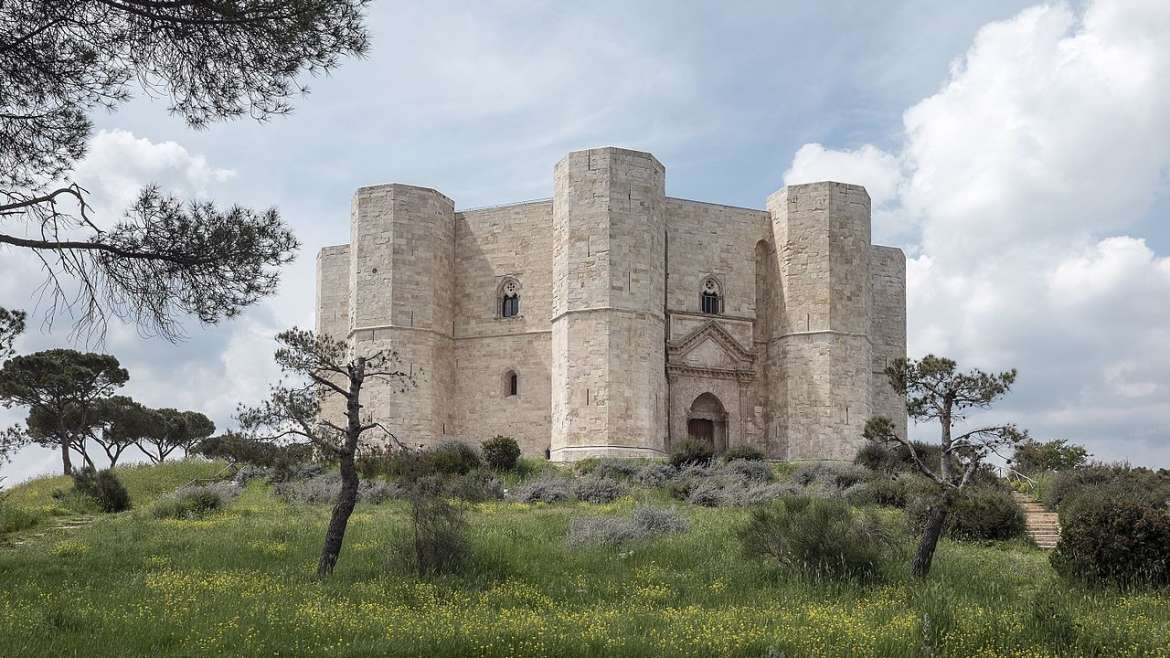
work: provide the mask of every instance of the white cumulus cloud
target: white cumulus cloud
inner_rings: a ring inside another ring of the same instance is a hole
[[[905,111],[902,145],[889,153],[868,145],[856,150],[835,150],[808,143],[797,152],[785,182],[833,177],[872,186],[877,236],[897,239],[913,257],[908,265],[911,354],[945,353],[972,367],[1021,369],[1017,390],[1003,408],[1042,437],[1061,436],[1083,441],[1102,459],[1127,455],[1137,462],[1170,463],[1170,258],[1154,253],[1136,230],[1166,188],[1170,154],[1170,4],[1163,2],[1111,2],[1100,0],[1078,13],[1064,4],[1037,6],[983,28],[937,92]]]

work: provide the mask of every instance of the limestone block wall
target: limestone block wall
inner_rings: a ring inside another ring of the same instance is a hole
[[[849,458],[861,442],[860,434],[871,409],[870,399],[871,349],[868,334],[871,302],[869,198],[863,187],[834,183],[789,186],[768,199],[784,304],[775,315],[769,349],[775,349],[779,358],[771,361],[776,369],[769,373],[771,405],[784,407],[785,427],[776,429],[786,435],[788,459]],[[776,384],[783,378],[783,392]]]
[[[349,271],[350,267],[349,244],[337,246],[326,247],[320,250],[317,258],[316,283],[316,333],[323,335],[327,335],[339,340],[347,340],[349,331]]]
[[[372,354],[382,349],[397,355],[401,369],[414,377],[414,386],[399,388],[375,383],[367,389],[366,409],[407,445],[430,444],[451,433],[453,427],[454,372],[453,317],[455,226],[453,201],[433,189],[394,184],[360,188],[355,195],[351,213],[350,280],[351,337],[357,351]]]
[[[553,234],[552,365],[552,451],[554,458],[570,459],[600,450],[590,446],[608,446],[607,451],[662,453],[666,440],[665,326],[663,310],[665,271],[664,167],[649,154],[621,149],[605,148],[571,153],[557,164],[554,173]]]
[[[543,201],[456,213],[455,372],[454,416],[457,435],[474,443],[498,434],[515,437],[525,454],[543,455],[550,444],[551,422],[551,341],[550,318],[552,287],[552,201]],[[516,317],[501,318],[499,303],[500,284],[507,279],[514,279],[520,286],[520,312]],[[518,375],[518,394],[511,396],[505,377],[509,371]]]
[[[668,247],[667,288],[668,339],[677,342],[713,320],[747,351],[753,351],[757,306],[756,267],[752,256],[757,244],[768,236],[771,217],[764,211],[672,198],[666,199]],[[687,410],[698,396],[712,392],[729,413],[728,446],[750,444],[766,450],[766,428],[755,382],[744,384],[731,380],[712,377],[678,376],[670,380],[670,440],[674,442],[687,438]],[[701,313],[700,301],[703,281],[712,276],[719,282],[722,309],[714,316]]]
[[[870,318],[870,333],[873,343],[872,353],[871,396],[873,415],[884,415],[892,419],[900,435],[905,436],[907,429],[907,419],[904,399],[894,391],[884,372],[885,368],[896,359],[906,357],[906,261],[904,253],[899,249],[872,245],[870,258],[873,302]]]
[[[768,212],[672,198],[667,198],[666,205],[669,263],[667,292],[669,309],[672,313],[681,312],[699,313],[701,285],[706,276],[715,276],[721,284],[724,304],[721,315],[752,320],[755,315],[755,270],[752,256],[757,242],[765,238],[769,228]]]
[[[318,254],[316,276],[316,331],[318,335],[328,336],[341,341],[347,341],[349,337],[349,273],[350,267],[349,244],[322,248]],[[341,395],[327,397],[322,403],[322,413],[336,423],[343,422],[345,412],[344,399]]]
[[[651,154],[604,147],[570,154],[554,167],[554,199],[455,213],[453,201],[434,190],[402,185],[366,186],[355,194],[351,216],[352,244],[322,249],[317,259],[317,331],[351,341],[358,353],[392,350],[417,385],[404,389],[370,383],[364,407],[408,444],[430,444],[447,436],[477,442],[498,433],[515,437],[527,455],[551,451],[552,459],[660,455],[687,432],[687,411],[703,393],[714,395],[727,412],[726,445],[752,444],[778,459],[851,459],[868,415],[885,413],[905,428],[904,406],[879,373],[888,361],[905,354],[905,258],[899,250],[870,245],[870,203],[863,187],[833,183],[790,186],[771,196],[764,211],[665,197],[665,169]],[[715,316],[701,313],[700,290],[708,275],[718,280],[724,308]],[[520,286],[520,312],[515,318],[500,317],[500,287],[508,279]],[[509,394],[506,374],[518,374],[518,395]],[[340,412],[332,400],[325,413]]]

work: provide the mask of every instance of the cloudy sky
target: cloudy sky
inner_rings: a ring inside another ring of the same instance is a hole
[[[510,2],[401,4],[382,0],[369,13],[373,47],[367,59],[350,61],[330,77],[314,81],[292,116],[261,125],[242,120],[195,133],[165,113],[165,103],[142,96],[113,114],[99,116],[90,154],[76,176],[112,220],[142,185],[153,181],[180,193],[258,207],[277,206],[305,244],[277,295],[231,323],[209,328],[192,325],[181,344],[141,339],[132,328],[113,326],[102,349],[117,355],[132,374],[126,392],[151,405],[200,409],[227,428],[237,402],[258,400],[273,376],[271,335],[284,327],[313,325],[314,257],[319,247],[348,241],[350,195],[360,185],[394,181],[436,187],[463,208],[551,196],[553,163],[570,150],[612,144],[652,152],[666,165],[668,195],[753,207],[783,184],[829,179],[864,184],[874,201],[874,242],[902,247],[908,254],[910,354],[943,353],[970,367],[1020,370],[1019,385],[994,416],[1018,422],[1040,438],[1066,438],[1086,444],[1097,458],[1170,467],[1170,4],[1162,0],[1125,0],[1041,5],[1005,0],[971,3],[903,2],[739,3],[621,2],[560,3]],[[36,264],[9,250],[0,261],[0,306],[35,309]],[[3,469],[11,482],[59,468],[55,455],[29,448]],[[67,317],[48,329],[37,319],[17,346],[24,353],[69,341]],[[15,409],[0,414],[5,424],[21,420]]]

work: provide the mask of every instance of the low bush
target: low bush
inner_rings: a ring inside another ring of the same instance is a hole
[[[75,491],[94,500],[102,511],[107,513],[120,512],[130,509],[131,505],[128,491],[118,479],[112,470],[108,469],[97,471],[89,467],[75,470],[72,476]]]
[[[1065,506],[1079,498],[1098,499],[1106,498],[1128,500],[1156,507],[1170,505],[1170,472],[1164,469],[1157,471],[1145,468],[1133,468],[1126,465],[1091,464],[1081,468],[1059,472],[1053,475],[1042,491],[1046,506],[1062,513],[1062,521],[1066,513]]]
[[[673,448],[670,458],[670,464],[676,468],[692,465],[706,466],[711,463],[714,456],[713,448],[706,442],[688,438],[682,441]]]
[[[1150,585],[1159,586],[1170,585],[1170,518],[1165,509],[1135,501],[1115,498],[1086,501],[1079,505],[1078,512],[1062,524],[1061,537],[1049,560],[1057,573],[1068,579],[1086,581],[1094,584],[1111,583],[1127,586]]]
[[[460,441],[449,440],[423,451],[423,460],[431,474],[463,475],[484,465],[479,455],[473,447]]]
[[[677,470],[669,464],[657,462],[652,462],[641,465],[633,476],[633,481],[639,485],[647,487],[661,487],[677,474]]]
[[[852,464],[837,462],[816,462],[802,466],[792,473],[792,480],[802,486],[822,489],[824,493],[830,494],[843,491],[873,476],[866,468]]]
[[[192,520],[202,518],[224,507],[239,494],[239,488],[233,482],[218,482],[213,484],[191,486],[182,488],[170,495],[158,499],[150,508],[150,515],[157,519],[173,519]]]
[[[745,479],[757,482],[770,482],[773,478],[773,474],[771,469],[767,463],[758,460],[737,459],[726,462],[720,469],[722,472],[735,474]]]
[[[481,447],[484,462],[488,467],[500,471],[509,471],[514,470],[521,455],[520,447],[514,438],[498,435],[493,438],[482,442]]]
[[[566,543],[571,549],[589,545],[617,546],[634,540],[641,539],[644,535],[628,519],[613,517],[575,517],[570,519]]]
[[[721,459],[726,462],[738,460],[758,461],[761,462],[765,461],[765,454],[756,447],[745,445],[738,445],[730,448],[721,455]]]
[[[639,460],[615,458],[604,458],[597,461],[591,470],[590,474],[597,477],[618,480],[623,480],[628,479],[636,475],[639,471],[642,465]]]
[[[360,446],[354,460],[355,468],[362,479],[388,478],[396,475],[400,468],[400,454],[406,452],[401,448],[396,448],[390,445],[366,445]]]
[[[0,499],[0,535],[2,535],[33,527],[39,522],[38,516],[24,509],[8,503]]]
[[[756,508],[752,513],[750,521],[737,532],[745,555],[751,558],[771,558],[787,568],[815,578],[872,580],[880,577],[885,558],[897,548],[896,536],[870,511],[856,514],[845,501],[798,496],[781,499],[770,505]]]
[[[569,481],[565,478],[544,476],[524,483],[518,487],[514,495],[517,501],[525,503],[534,503],[538,502],[551,503],[563,502],[569,499],[570,495]]]
[[[334,504],[341,491],[341,479],[339,474],[331,473],[313,478],[280,482],[274,485],[274,493],[286,502],[305,504]],[[403,497],[403,488],[397,483],[374,480],[359,480],[358,501],[373,504],[378,504]]]
[[[908,478],[900,478],[881,477],[853,485],[843,492],[846,500],[855,506],[874,505],[905,508],[908,501]]]
[[[408,495],[411,503],[409,529],[405,536],[400,536],[395,549],[399,559],[407,563],[422,578],[441,574],[456,573],[467,561],[470,555],[466,521],[462,509],[451,504],[442,494],[443,483],[436,478],[427,478],[414,483]]]
[[[887,473],[906,471],[919,471],[908,449],[902,445],[889,445],[867,442],[858,452],[854,459],[854,463],[870,470]],[[911,442],[919,459],[932,468],[937,468],[940,463],[942,453],[940,445],[916,441]]]
[[[626,493],[626,487],[617,480],[607,477],[596,475],[590,475],[574,480],[572,488],[574,497],[579,501],[597,504],[609,503]]]
[[[683,533],[689,530],[689,522],[674,509],[667,507],[656,507],[640,505],[635,508],[631,518],[635,525],[646,532],[658,534],[677,533]]]
[[[665,534],[683,533],[689,529],[689,523],[674,510],[669,508],[637,507],[629,518],[613,517],[574,517],[570,521],[567,543],[571,549],[589,545],[618,546],[629,542]]]
[[[484,471],[473,471],[463,475],[451,476],[444,482],[444,490],[447,495],[469,502],[477,503],[504,499],[504,491],[502,482],[492,474]]]
[[[1025,515],[1009,493],[996,489],[984,487],[965,488],[955,500],[947,517],[946,530],[947,535],[958,540],[1006,540],[1022,536],[1025,529]],[[925,526],[929,508],[935,497],[924,495],[916,495],[911,498],[906,507],[906,512],[911,530],[916,533],[921,533]]]
[[[298,467],[311,462],[313,455],[313,447],[307,444],[295,444],[283,445],[272,442],[249,438],[234,433],[203,439],[193,448],[192,452],[212,460],[221,459],[231,464],[242,465],[247,464],[270,469],[269,479],[273,481],[282,481],[289,478]]]
[[[793,495],[799,491],[799,487],[786,483],[777,483],[771,484],[754,481],[728,474],[718,474],[701,478],[697,478],[689,489],[681,488],[671,491],[678,497],[692,504],[709,507],[740,507],[761,504],[785,496]]]

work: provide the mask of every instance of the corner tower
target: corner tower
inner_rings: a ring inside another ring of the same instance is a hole
[[[600,455],[631,457],[661,455],[666,439],[665,315],[665,168],[651,154],[612,147],[569,153],[554,169],[553,233],[553,296],[551,316],[552,382],[551,458],[560,461]]]
[[[455,223],[453,201],[433,189],[393,184],[360,188],[354,196],[351,213],[349,332],[356,352],[370,354],[382,349],[398,353],[403,370],[413,374],[417,387],[401,390],[383,383],[370,386],[364,404],[365,410],[407,444],[428,444],[448,434],[454,391],[453,366],[453,315]]]
[[[782,308],[770,309],[771,330],[769,367],[775,371],[768,374],[771,401],[783,421],[788,459],[852,459],[862,442],[863,425],[871,413],[870,379],[872,370],[870,328],[872,297],[870,229],[870,199],[862,186],[829,182],[787,186],[768,198],[781,290]]]

